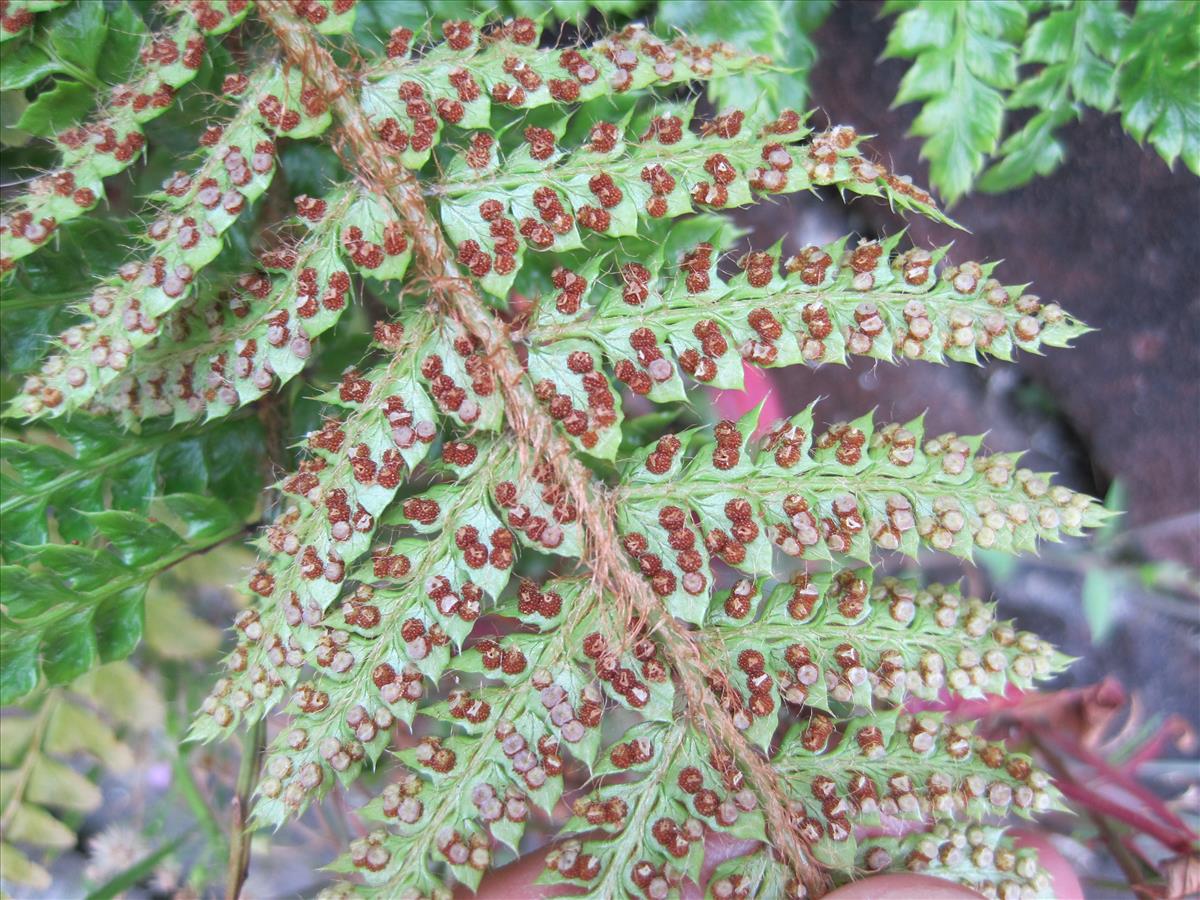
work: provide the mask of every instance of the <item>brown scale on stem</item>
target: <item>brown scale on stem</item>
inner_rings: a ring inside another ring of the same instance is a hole
[[[523,453],[549,463],[576,505],[586,536],[583,556],[597,582],[613,596],[629,603],[626,619],[639,618],[658,634],[679,677],[692,717],[745,768],[749,782],[762,798],[773,843],[813,897],[827,890],[827,879],[792,826],[785,794],[772,767],[747,743],[713,693],[703,687],[714,673],[704,662],[690,632],[669,614],[622,554],[611,508],[587,468],[574,458],[569,443],[555,431],[553,421],[540,407],[513,348],[508,327],[489,312],[470,281],[459,273],[454,257],[425,205],[419,185],[410,173],[388,157],[374,137],[365,114],[348,91],[348,81],[307,24],[292,17],[284,0],[259,0],[258,14],[276,35],[290,63],[300,68],[327,100],[357,161],[357,174],[390,200],[404,222],[413,242],[415,272],[426,280],[431,294],[480,339],[500,381],[506,403],[506,414]]]

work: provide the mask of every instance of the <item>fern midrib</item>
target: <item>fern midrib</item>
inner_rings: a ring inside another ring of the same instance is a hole
[[[686,168],[689,173],[702,170],[703,162],[716,153],[749,149],[758,145],[751,140],[724,139],[710,135],[701,143],[693,143],[681,148],[658,144],[631,144],[635,148],[646,148],[647,155],[643,158],[631,155],[616,159],[595,159],[579,160],[573,155],[543,168],[504,178],[480,178],[433,185],[423,192],[428,196],[456,198],[481,192],[510,191],[525,187],[536,179],[543,178],[561,187],[580,175],[595,172],[606,172],[618,180],[637,180],[645,166],[657,163]],[[780,143],[796,144],[806,136],[806,132],[784,136]],[[800,188],[788,188],[793,192]]]
[[[44,630],[46,626],[68,617],[81,609],[90,608],[94,611],[103,600],[149,582],[185,559],[205,552],[244,531],[246,527],[239,521],[200,541],[184,538],[184,543],[173,552],[157,559],[153,565],[130,569],[129,573],[88,591],[76,591],[71,589],[72,595],[64,603],[60,603],[38,615],[27,618],[14,618],[6,609],[5,617],[13,623],[30,630]],[[128,564],[120,563],[127,568]]]
[[[862,495],[900,492],[915,486],[954,493],[960,500],[974,500],[1004,493],[1004,488],[993,487],[981,481],[982,491],[974,492],[969,491],[976,479],[974,474],[964,482],[938,482],[933,477],[938,471],[930,467],[908,476],[867,471],[845,474],[821,471],[822,462],[816,463],[793,474],[760,476],[739,480],[736,475],[724,482],[690,477],[685,470],[678,479],[649,484],[623,485],[617,492],[619,498],[633,500],[647,499],[700,501],[731,492],[750,494],[760,501],[766,501],[787,493],[808,491],[825,492],[841,489],[851,494]]]
[[[165,431],[156,436],[141,438],[135,442],[127,442],[123,448],[93,461],[76,459],[76,463],[82,463],[44,484],[37,487],[37,494],[16,494],[0,502],[0,514],[28,504],[37,500],[39,496],[54,495],[66,487],[97,473],[116,466],[130,459],[144,454],[165,444],[178,440],[180,436],[175,432]]]
[[[868,301],[877,304],[881,315],[894,317],[896,313],[891,304],[905,304],[913,300],[933,302],[946,300],[950,309],[935,308],[929,312],[940,320],[954,311],[965,310],[979,318],[998,311],[981,296],[962,300],[946,293],[888,290],[864,291],[836,287],[823,289],[795,289],[769,294],[735,297],[725,294],[713,297],[696,298],[686,306],[665,305],[648,310],[614,303],[610,309],[595,313],[585,321],[546,325],[531,329],[528,336],[533,344],[544,344],[567,339],[605,340],[611,333],[629,328],[631,324],[658,326],[665,329],[703,319],[715,319],[730,328],[734,317],[727,311],[730,303],[735,301],[762,307],[791,317],[805,305],[815,302],[830,305],[841,315],[851,313],[858,304]],[[668,300],[668,305],[683,298],[675,295]],[[744,308],[737,313],[744,315],[748,310]]]
[[[881,638],[891,638],[906,648],[914,646],[934,651],[944,658],[951,658],[955,651],[983,643],[982,639],[972,637],[957,629],[941,632],[930,632],[918,627],[908,627],[901,629],[879,627],[869,618],[865,621],[843,625],[828,625],[822,622],[766,623],[759,621],[746,626],[742,623],[731,626],[736,628],[747,627],[752,629],[754,638],[769,642],[801,642],[827,656],[832,655],[834,645],[844,642],[855,642],[861,645],[871,644]],[[711,636],[713,645],[719,647],[730,631],[731,624],[699,630],[703,645],[708,646],[709,642],[704,638]],[[911,625],[931,624],[917,619]]]

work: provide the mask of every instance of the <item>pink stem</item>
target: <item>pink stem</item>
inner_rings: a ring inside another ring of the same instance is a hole
[[[1160,798],[1130,775],[1115,767],[1097,754],[1073,741],[1048,735],[1044,739],[1068,755],[1084,762],[1095,769],[1101,780],[1115,783],[1136,799],[1151,812],[1170,824],[1176,829],[1192,839],[1196,837],[1195,833],[1177,816],[1170,810]]]
[[[1187,733],[1187,724],[1175,716],[1172,716],[1163,722],[1155,734],[1145,741],[1119,768],[1132,775],[1143,764],[1161,755],[1167,742],[1176,742]]]
[[[1191,843],[1189,839],[1167,828],[1160,823],[1103,796],[1095,793],[1079,784],[1068,781],[1060,781],[1056,784],[1065,797],[1086,807],[1100,814],[1114,819],[1143,832],[1173,851],[1181,854],[1191,852]]]

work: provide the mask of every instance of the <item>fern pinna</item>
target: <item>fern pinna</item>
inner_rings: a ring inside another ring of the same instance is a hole
[[[676,86],[769,67],[770,60],[631,27],[581,47],[554,46],[532,19],[444,22],[440,38],[397,27],[377,58],[363,57],[353,35],[354,0],[257,0],[168,2],[132,85],[115,85],[91,122],[62,134],[63,168],[38,180],[3,218],[3,267],[13,277],[103,194],[103,182],[143,146],[138,125],[218,49],[227,70],[192,158],[147,201],[144,232],[119,268],[99,279],[9,408],[32,434],[52,427],[75,442],[76,457],[18,442],[10,456],[24,536],[6,548],[5,699],[132,650],[146,580],[178,558],[228,540],[254,514],[227,500],[254,465],[183,485],[173,447],[228,439],[249,458],[263,437],[240,408],[296,396],[286,385],[319,363],[323,333],[356,324],[355,298],[386,299],[368,354],[329,389],[294,470],[266,489],[268,513],[232,650],[193,727],[197,740],[224,738],[273,714],[285,721],[267,748],[252,824],[278,826],[378,766],[388,779],[360,815],[374,824],[333,865],[352,889],[389,897],[447,897],[517,851],[535,807],[562,826],[541,878],[583,886],[591,896],[673,897],[684,880],[699,880],[706,837],[718,832],[762,842],[762,850],[722,864],[705,885],[711,897],[814,897],[861,872],[928,871],[1006,898],[1041,892],[1048,882],[1032,851],[1014,849],[999,820],[1056,807],[1057,792],[1032,762],[936,711],[938,698],[1028,688],[1066,663],[1053,648],[954,588],[886,577],[871,568],[883,553],[1022,551],[1100,523],[1101,507],[968,436],[926,434],[921,421],[820,423],[811,405],[774,424],[747,416],[665,435],[626,418],[630,404],[684,402],[702,386],[740,390],[744,368],[845,363],[852,355],[947,362],[1064,346],[1087,329],[1056,305],[996,279],[993,264],[946,261],[947,250],[843,239],[784,258],[779,246],[731,254],[737,236],[720,211],[826,185],[950,224],[929,194],[881,164],[849,126],[819,130],[793,110],[736,109],[704,117]],[[286,151],[324,139],[337,151],[334,182],[297,194]],[[76,517],[63,499],[36,500],[74,464],[100,485]],[[74,437],[110,417],[135,432],[126,446]],[[258,249],[253,269],[230,270],[230,236]],[[127,491],[129,459],[145,460]],[[289,194],[294,214],[271,220]]]

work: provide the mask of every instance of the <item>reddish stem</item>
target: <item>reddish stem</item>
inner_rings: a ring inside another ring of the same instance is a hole
[[[1099,755],[1076,742],[1051,735],[1047,735],[1044,740],[1053,745],[1064,753],[1089,765],[1095,769],[1100,781],[1106,781],[1116,784],[1136,799],[1152,813],[1167,822],[1189,840],[1194,840],[1196,835],[1183,821],[1170,810],[1160,798],[1130,775],[1115,767]]]
[[[1119,768],[1131,775],[1135,773],[1140,766],[1162,755],[1167,743],[1176,743],[1188,734],[1189,728],[1186,722],[1177,716],[1171,716],[1161,724],[1157,731],[1138,748]]]
[[[1176,853],[1188,853],[1192,849],[1190,840],[1158,822],[1069,780],[1057,780],[1057,785],[1065,797],[1093,811],[1121,822],[1148,835]]]

